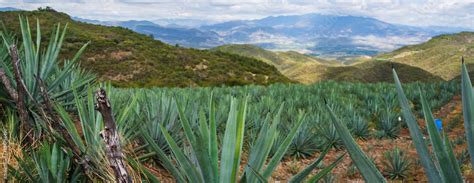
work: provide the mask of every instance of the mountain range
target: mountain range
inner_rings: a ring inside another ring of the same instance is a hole
[[[305,15],[274,16],[253,20],[243,20],[231,21],[208,25],[197,26],[189,29],[189,24],[182,26],[168,22],[166,27],[150,21],[99,21],[76,18],[81,21],[104,25],[125,27],[140,33],[151,35],[155,38],[170,44],[196,48],[210,48],[226,44],[252,44],[270,50],[291,50],[323,57],[324,58],[341,58],[349,56],[358,56],[362,55],[373,56],[383,52],[388,52],[406,45],[411,45],[424,42],[437,35],[458,32],[469,29],[454,27],[420,27],[392,24],[368,17],[313,14],[303,14]]]

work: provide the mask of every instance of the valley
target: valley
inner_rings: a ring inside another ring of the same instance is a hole
[[[291,50],[323,57],[338,59],[346,57],[374,56],[382,52],[389,52],[402,46],[416,44],[429,40],[433,36],[449,33],[459,32],[466,29],[461,28],[433,27],[419,27],[396,25],[388,23],[369,17],[324,15],[320,14],[305,14],[290,16],[274,16],[253,20],[239,20],[199,26],[186,24],[182,25],[169,25],[163,26],[150,21],[100,21],[76,18],[77,20],[101,25],[125,27],[146,35],[153,35],[154,38],[173,45],[178,44],[185,47],[202,48],[211,48],[227,44],[250,44],[274,51],[286,51]]]

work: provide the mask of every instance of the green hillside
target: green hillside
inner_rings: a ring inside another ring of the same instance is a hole
[[[67,14],[44,10],[42,11],[26,11],[0,12],[0,18],[8,30],[18,35],[20,30],[19,23],[19,15],[28,17],[31,25],[35,25],[38,17],[43,35],[48,35],[57,23],[63,25],[68,24],[68,29],[61,56],[70,58],[82,45],[90,41],[90,44],[80,60],[83,68],[90,70],[98,75],[99,79],[104,81],[109,80],[116,86],[126,87],[177,86],[181,87],[190,86],[242,85],[247,84],[269,84],[279,82],[291,82],[288,78],[279,73],[275,67],[259,62],[254,59],[226,53],[176,47],[155,40],[148,36],[136,33],[128,29],[117,27],[109,27],[78,22],[73,20]],[[45,46],[49,37],[42,37]],[[35,35],[36,29],[31,32]]]
[[[474,32],[464,32],[460,33],[437,36],[426,42],[421,44],[403,47],[390,53],[384,54],[379,56],[378,59],[382,59],[391,60],[395,62],[402,63],[421,68],[443,78],[444,79],[449,80],[459,76],[460,70],[460,62],[461,56],[464,56],[467,63],[474,63]]]
[[[392,82],[391,62],[371,61],[367,60],[354,62],[354,64],[348,65],[341,64],[337,61],[327,60],[309,56],[292,51],[286,52],[273,52],[251,45],[225,45],[211,49],[216,51],[233,53],[258,59],[262,61],[273,65],[277,68],[286,76],[296,81],[308,84],[320,81],[327,80],[373,83],[378,82]],[[395,65],[398,69],[400,79],[406,82],[423,81],[421,82],[442,81],[443,79],[419,68],[414,67],[404,64],[396,63]]]
[[[431,82],[442,81],[444,80],[440,77],[432,74],[422,69],[404,64],[382,61],[375,62],[373,61],[369,61],[351,66],[337,67],[328,67],[323,76],[322,80],[334,80],[338,81],[361,82],[367,83],[386,82],[393,82],[393,76],[391,71],[392,65],[396,68],[399,77],[401,81],[406,82]]]

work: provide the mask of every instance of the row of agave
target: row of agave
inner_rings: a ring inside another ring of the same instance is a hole
[[[403,115],[409,130],[419,158],[429,182],[464,182],[461,170],[460,163],[454,155],[453,146],[444,130],[439,128],[436,123],[425,95],[425,93],[420,87],[419,92],[419,97],[428,134],[428,138],[431,145],[431,150],[425,141],[425,137],[420,128],[410,106],[395,69],[393,69],[393,76],[396,83],[397,92]],[[382,175],[377,169],[374,164],[361,149],[357,144],[351,135],[346,125],[338,118],[329,105],[326,105],[326,108],[331,115],[333,123],[352,159],[364,178],[368,182],[387,182]],[[465,132],[468,143],[468,149],[471,159],[471,165],[474,165],[474,138],[473,134],[474,128],[474,102],[473,89],[466,66],[462,57],[461,73],[463,110],[464,120],[464,124]]]
[[[266,87],[256,86],[211,88],[196,88],[174,89],[161,88],[149,89],[113,89],[113,100],[119,102],[127,99],[127,97],[144,93],[148,96],[174,96],[180,99],[187,109],[193,110],[205,105],[209,99],[209,93],[213,93],[218,106],[230,106],[229,95],[240,97],[246,96],[249,104],[248,117],[245,142],[254,142],[265,118],[267,113],[276,114],[275,106],[285,102],[285,108],[281,115],[282,121],[279,130],[286,134],[291,129],[294,116],[301,110],[306,111],[304,122],[304,128],[300,129],[288,150],[288,154],[301,158],[309,157],[316,152],[324,149],[324,144],[331,144],[335,147],[342,147],[341,141],[330,120],[330,116],[324,109],[324,96],[330,101],[333,109],[338,113],[343,114],[343,118],[353,135],[360,139],[366,139],[374,137],[381,138],[396,138],[405,124],[400,120],[401,112],[396,95],[396,90],[389,90],[395,85],[387,84],[362,84],[327,82],[323,82],[315,85],[306,86],[300,85],[289,85],[279,84]],[[443,82],[441,83],[421,83],[407,84],[406,86],[411,96],[416,96],[415,92],[418,85],[429,88],[431,92],[427,92],[432,100],[447,102],[456,92],[455,82]],[[226,108],[218,108],[216,113],[218,121],[223,121],[227,116]],[[193,112],[186,112],[187,118],[196,118]],[[218,130],[221,135],[224,128],[222,124]],[[278,147],[273,145],[271,153],[275,152]],[[283,141],[284,136],[280,136],[276,141]],[[435,94],[441,94],[443,98],[438,98]],[[181,129],[175,128],[174,135]],[[431,106],[434,110],[440,106]],[[159,98],[151,101],[159,101]],[[205,112],[209,110],[204,108]]]
[[[321,152],[319,158],[292,178],[290,182],[316,182],[329,173],[343,158],[343,153],[333,162],[319,170],[318,174],[312,175],[313,170],[319,168],[324,157],[332,147],[342,148],[346,143],[346,136],[328,122],[333,115],[321,110],[326,106],[323,97],[334,103],[329,107],[338,113],[344,113],[345,125],[350,127],[349,133],[363,139],[369,138],[369,126],[373,124],[383,133],[382,137],[395,137],[401,125],[397,118],[401,110],[396,105],[396,92],[390,90],[391,84],[357,84],[326,82],[309,86],[279,84],[267,87],[256,86],[188,89],[117,89],[107,85],[98,86],[105,88],[111,100],[116,124],[121,137],[121,145],[125,152],[124,158],[130,167],[130,174],[135,181],[159,182],[151,166],[162,166],[179,182],[266,182],[286,154],[302,157],[312,156],[317,150]],[[93,90],[96,86],[94,76],[80,69],[77,61],[87,44],[69,61],[59,62],[59,56],[67,26],[62,31],[59,25],[52,34],[46,47],[42,47],[40,25],[36,24],[36,35],[34,40],[27,20],[20,18],[21,29],[20,66],[28,95],[24,100],[28,113],[27,125],[19,119],[17,106],[5,87],[0,87],[0,100],[5,117],[1,126],[8,132],[7,142],[24,145],[23,153],[13,154],[4,149],[3,157],[8,153],[13,159],[4,158],[8,166],[7,178],[28,182],[63,182],[112,181],[116,179],[106,156],[105,145],[99,134],[105,126],[102,117],[96,110]],[[14,35],[3,29],[1,35],[4,41],[0,49],[1,68],[14,88],[18,89],[22,83],[16,83],[9,47],[18,43]],[[438,103],[425,109],[438,108],[457,92],[453,81],[433,84],[419,84],[431,91],[426,93],[428,98]],[[53,119],[45,117],[43,108],[46,100],[52,100],[53,106],[50,112],[58,117]],[[418,84],[408,84],[407,96],[416,99],[414,89]],[[248,161],[241,172],[243,154],[247,154]],[[54,126],[59,125],[65,129],[66,138]],[[47,98],[41,91],[41,85],[47,89]],[[24,124],[32,128],[25,132]],[[381,98],[379,93],[385,93]],[[421,105],[415,105],[416,110]]]

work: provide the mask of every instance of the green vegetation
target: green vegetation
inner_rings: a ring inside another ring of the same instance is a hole
[[[384,174],[390,178],[391,179],[406,179],[409,175],[410,168],[411,162],[404,151],[397,148],[393,149],[384,153],[385,161],[383,162],[384,166]]]
[[[21,35],[18,18],[20,14],[34,23],[38,17],[43,33],[49,33],[56,29],[55,24],[68,25],[68,30],[59,58],[72,58],[77,51],[86,43],[91,42],[79,61],[82,67],[95,73],[100,81],[112,81],[113,86],[127,87],[177,86],[183,87],[258,84],[265,85],[281,82],[291,82],[287,77],[281,75],[274,67],[246,57],[230,54],[209,52],[211,51],[184,48],[168,45],[144,35],[139,34],[127,29],[118,27],[109,27],[78,22],[73,20],[67,14],[46,10],[38,11],[22,11],[0,12],[0,19],[7,28],[6,32],[12,32],[16,35]],[[48,45],[49,34],[42,34],[41,45]],[[37,28],[33,26],[30,32],[35,32]]]
[[[393,81],[391,75],[388,71],[392,66],[396,68],[400,71],[399,74],[400,78],[405,82],[413,82],[417,81],[422,82],[432,82],[443,81],[443,79],[428,72],[422,69],[403,64],[388,62],[378,62],[369,61],[361,63],[350,66],[340,67],[333,67],[327,68],[324,77],[323,75],[323,80],[333,80],[340,81],[359,82],[370,83],[383,82],[387,82],[392,83]]]

